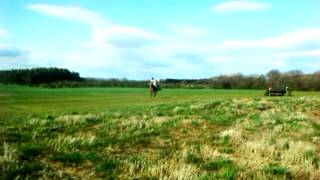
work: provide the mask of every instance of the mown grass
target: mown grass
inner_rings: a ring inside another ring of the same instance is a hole
[[[142,98],[143,89],[76,89],[73,94],[71,89],[54,90],[31,88],[23,94],[22,87],[0,87],[11,95],[3,99],[2,104],[6,104],[17,112],[8,111],[6,115],[2,115],[0,130],[0,173],[4,179],[36,179],[40,178],[45,179],[156,179],[317,179],[320,175],[320,159],[319,155],[320,145],[319,131],[320,123],[320,100],[319,96],[311,97],[265,97],[256,95],[260,91],[252,91],[253,95],[248,95],[251,91],[239,91],[240,96],[234,91],[224,91],[228,95],[223,95],[222,91],[197,90],[190,92],[186,90],[169,90],[158,98],[150,100],[147,96]],[[75,103],[70,107],[63,102],[63,93],[66,100]],[[116,103],[110,99],[124,100],[129,97],[129,102]],[[97,101],[95,106],[94,101],[106,95],[105,100]],[[77,104],[76,98],[83,99],[82,103]],[[173,95],[171,100],[163,97]],[[26,110],[39,107],[39,110]],[[54,102],[58,104],[45,106]],[[52,107],[57,109],[51,112]],[[145,97],[146,103],[142,102]],[[32,107],[23,107],[28,105]]]

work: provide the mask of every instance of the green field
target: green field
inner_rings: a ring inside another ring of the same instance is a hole
[[[150,99],[147,88],[144,89],[140,88],[75,88],[53,89],[37,88],[18,86],[0,86],[0,112],[3,116],[6,115],[13,116],[17,115],[40,114],[56,114],[77,112],[79,113],[96,112],[100,112],[114,108],[129,108],[137,106],[148,106],[154,104],[177,102],[195,100],[204,100],[213,98],[240,97],[258,97],[263,95],[264,91],[232,90],[211,90],[205,89],[201,90],[179,89],[164,89],[156,99]]]
[[[155,99],[150,98],[147,89],[139,88],[72,88],[54,89],[38,88],[19,86],[10,86],[0,85],[0,118],[8,118],[18,116],[56,114],[54,115],[76,113],[102,112],[106,110],[121,108],[130,108],[138,106],[148,106],[158,104],[187,101],[197,101],[208,100],[218,98],[254,97],[261,97],[264,95],[264,91],[258,90],[222,90],[200,89],[165,89],[159,93],[159,96]],[[305,96],[320,97],[320,92],[294,92],[295,96]]]
[[[264,91],[258,90],[166,89],[162,90],[157,98],[151,100],[146,89],[132,88],[77,88],[51,89],[0,85],[0,144],[0,173],[4,179],[24,178],[65,179],[77,178],[90,179],[204,179],[317,179],[320,175],[320,92],[293,92],[293,97],[264,97]]]

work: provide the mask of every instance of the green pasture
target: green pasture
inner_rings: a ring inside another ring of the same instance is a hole
[[[187,101],[199,101],[218,98],[252,97],[261,97],[265,94],[263,90],[224,90],[202,89],[163,89],[155,99],[150,98],[148,92],[148,88],[68,88],[54,89],[31,87],[8,85],[0,85],[0,118],[10,118],[28,115],[64,114],[77,113],[99,112],[112,109],[141,107],[158,104]],[[294,92],[294,96],[320,96],[320,92]]]

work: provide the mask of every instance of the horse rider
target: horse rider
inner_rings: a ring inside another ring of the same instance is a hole
[[[158,87],[157,82],[153,77],[152,77],[150,81],[150,84],[153,90],[157,90],[158,89],[157,85]]]

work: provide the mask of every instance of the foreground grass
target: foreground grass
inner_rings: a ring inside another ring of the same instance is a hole
[[[279,178],[284,179],[315,179],[320,176],[319,139],[320,122],[319,117],[320,99],[304,98],[261,98],[239,98],[235,99],[219,99],[198,103],[176,103],[154,106],[146,108],[134,108],[123,111],[106,111],[102,113],[79,115],[75,114],[56,116],[49,116],[45,118],[29,117],[20,123],[1,127],[1,141],[3,145],[1,149],[0,164],[2,177],[9,179],[18,177],[23,178],[83,178],[87,179],[98,178],[115,178],[126,179],[130,178],[181,179],[246,179],[250,178],[261,179]]]
[[[291,97],[275,98],[255,97],[255,91],[251,94],[245,91],[237,93],[233,90],[226,95],[217,95],[207,100],[209,91],[178,91],[174,90],[163,93],[158,102],[150,100],[149,105],[139,105],[143,100],[142,94],[145,90],[137,89],[130,89],[131,94],[122,89],[101,89],[101,95],[96,88],[90,93],[98,93],[97,98],[103,94],[110,93],[107,101],[96,102],[101,104],[96,106],[94,102],[90,103],[89,97],[88,90],[81,89],[74,91],[66,89],[61,90],[33,89],[28,90],[24,93],[17,88],[15,93],[11,90],[12,97],[8,96],[3,102],[21,112],[22,121],[1,121],[0,142],[4,145],[0,147],[0,173],[4,179],[27,178],[67,179],[71,178],[94,179],[249,179],[318,179],[320,175],[320,159],[319,155],[320,147],[320,97]],[[76,104],[71,107],[82,106],[87,112],[76,111],[68,106],[68,100]],[[57,111],[49,111],[51,102],[56,102]],[[126,106],[117,104],[123,98],[129,98]],[[102,102],[110,105],[98,111]],[[172,101],[163,98],[172,93]],[[95,111],[85,107],[85,102],[89,106],[94,106]],[[30,112],[28,116],[24,116],[24,108]],[[56,94],[49,94],[45,92],[41,95],[41,91],[49,91]],[[30,98],[27,93],[34,93],[34,97]],[[40,108],[39,112],[35,112],[32,108]],[[218,90],[211,94],[219,94]],[[116,107],[111,108],[112,104]]]

